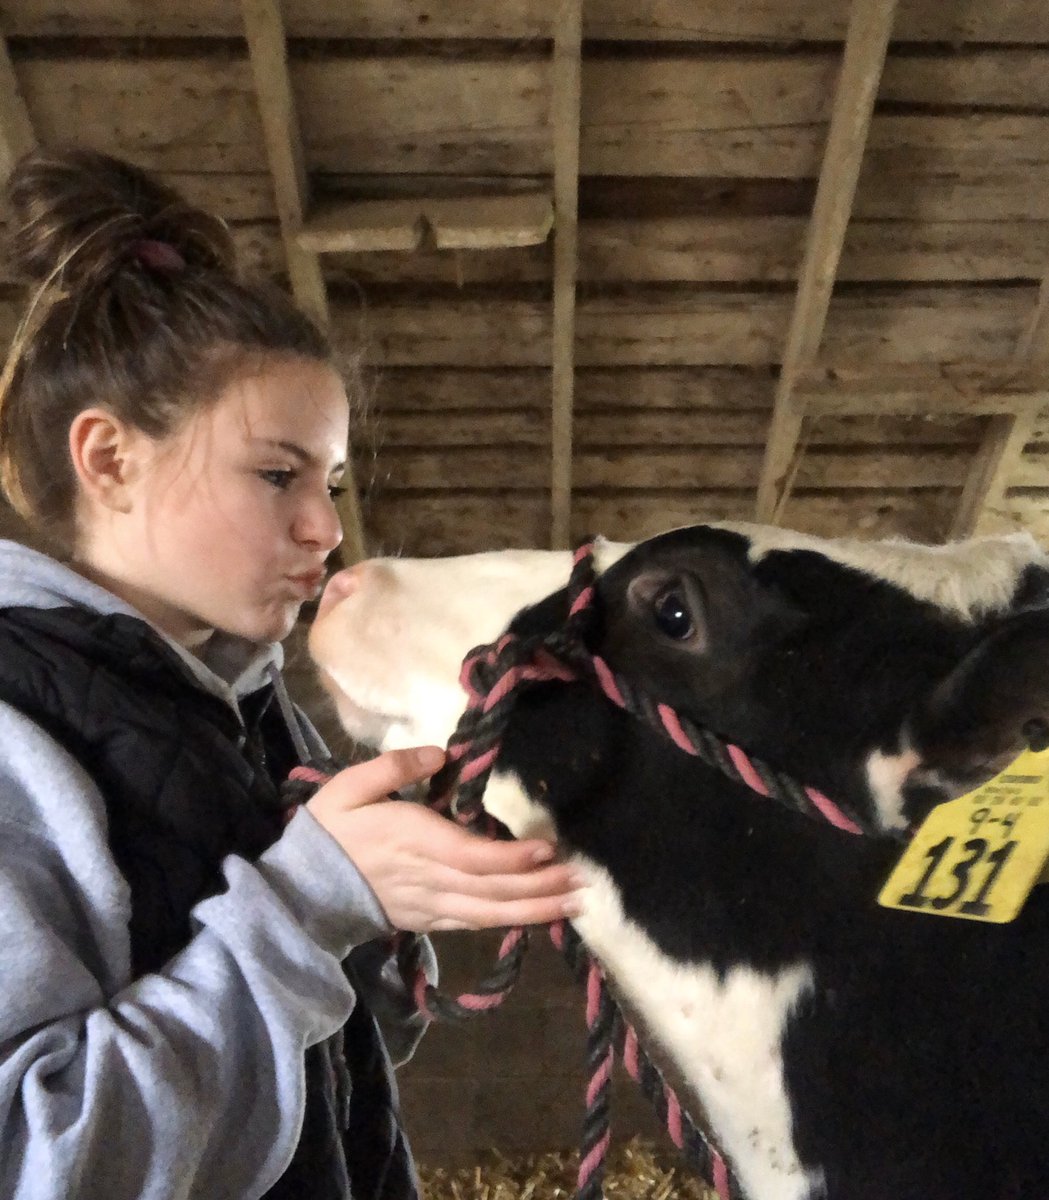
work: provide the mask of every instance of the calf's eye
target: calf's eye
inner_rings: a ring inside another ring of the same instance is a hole
[[[683,640],[691,636],[693,629],[692,617],[680,591],[671,588],[658,595],[653,602],[653,616],[658,629],[667,636],[676,640]]]

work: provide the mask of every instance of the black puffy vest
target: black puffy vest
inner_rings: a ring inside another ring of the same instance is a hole
[[[182,660],[145,622],[124,614],[103,614],[71,607],[58,609],[8,608],[0,611],[0,699],[31,718],[78,761],[95,781],[107,805],[110,850],[131,891],[130,946],[134,978],[161,968],[191,938],[190,913],[195,904],[224,887],[220,864],[231,853],[253,860],[279,836],[285,819],[278,786],[298,759],[269,685],[241,701],[243,726],[225,702],[201,689]],[[374,1018],[360,999],[339,1035],[306,1051],[306,1107],[302,1132],[292,1163],[267,1196],[275,1200],[413,1200],[417,1194],[410,1153],[401,1125],[388,1060]],[[353,978],[352,955],[346,967]]]

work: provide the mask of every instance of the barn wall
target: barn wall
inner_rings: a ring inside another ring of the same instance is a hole
[[[584,14],[573,537],[594,529],[629,538],[682,520],[750,516],[849,12],[846,1],[793,3],[590,0]],[[907,0],[898,12],[823,344],[825,357],[856,363],[1008,360],[1029,320],[1049,254],[1049,14],[1037,0],[995,5]],[[372,548],[449,553],[508,544],[545,544],[549,536],[551,244],[514,250],[336,253],[323,259],[340,347],[372,368],[366,408],[356,430],[357,465]],[[336,6],[321,0],[285,0],[291,76],[315,199],[493,192],[545,185],[552,169],[550,7],[536,0],[430,5],[402,0]],[[248,265],[282,277],[284,258],[257,103],[237,6],[209,0],[149,8],[126,0],[26,0],[0,8],[18,82],[41,141],[79,139],[157,170],[230,220]],[[811,419],[803,432],[806,453],[785,521],[814,531],[943,538],[988,418],[942,415]],[[1040,423],[1012,480],[1011,518],[1042,534],[1049,510],[1045,425]],[[16,292],[9,286],[0,331],[13,328]]]

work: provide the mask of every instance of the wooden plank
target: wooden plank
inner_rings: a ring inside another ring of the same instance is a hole
[[[1035,372],[1011,371],[1006,364],[959,362],[950,364],[876,363],[819,367],[803,376],[807,407],[822,419],[816,429],[820,438],[842,417],[850,424],[867,415],[873,422],[897,425],[893,417],[919,416],[918,425],[938,429],[950,420],[972,431],[972,420],[986,414],[1013,410],[1020,398],[1042,391],[1040,421],[1049,409],[1049,381]],[[592,415],[628,425],[656,412],[661,419],[694,418],[700,425],[735,414],[764,426],[773,401],[774,379],[769,368],[701,367],[589,367],[576,371],[575,410],[578,430],[583,438]],[[401,416],[411,420],[431,414],[487,417],[511,413],[545,414],[549,404],[548,375],[542,368],[476,369],[421,367],[385,368],[375,379],[374,406],[368,420],[383,423]]]
[[[549,423],[543,410],[500,407],[491,409],[429,409],[419,412],[376,412],[356,424],[352,442],[359,448],[366,444],[381,455],[387,447],[414,448],[505,446],[549,447]],[[574,443],[579,450],[612,447],[693,447],[730,446],[764,447],[768,410],[740,412],[618,408],[606,411],[576,411]],[[893,415],[880,417],[852,416],[822,418],[814,431],[810,445],[863,448],[957,445],[975,449],[983,430],[978,417],[943,417],[937,420]],[[1043,412],[1032,441],[1049,434],[1049,417]]]
[[[793,395],[799,371],[816,357],[822,338],[881,76],[896,7],[896,0],[854,0],[825,152],[771,419],[766,453],[757,495],[756,515],[759,522],[778,520],[795,473],[805,407]]]
[[[297,303],[322,329],[328,329],[330,318],[326,289],[317,255],[301,248],[296,241],[309,201],[309,190],[294,99],[287,64],[287,50],[279,0],[242,0],[242,12],[258,103],[292,290]],[[347,557],[357,562],[367,555],[357,487],[349,457],[343,479],[345,490],[339,504]]]
[[[699,289],[687,292],[612,298],[582,298],[577,307],[577,367],[770,367],[778,358],[789,319],[790,298],[784,295]],[[368,364],[382,367],[541,368],[550,366],[550,306],[540,301],[487,298],[463,300],[446,297],[404,304],[370,303],[362,310],[358,297],[339,298],[333,309],[333,338],[343,353],[364,352]],[[832,302],[824,350],[836,362],[870,363],[908,360],[925,364],[1007,358],[1033,303],[1036,288],[985,289],[983,288],[887,289],[841,296]],[[0,301],[0,342],[11,339],[20,311],[12,301]]]
[[[1005,413],[989,417],[983,440],[969,471],[951,528],[951,536],[957,538],[968,536],[979,528],[982,520],[1004,507],[1007,488],[1014,482],[1021,487],[1023,450],[1034,437],[1039,401],[1029,397]],[[1049,270],[1042,281],[1037,302],[1013,356],[1017,365],[1044,369],[1049,378]]]
[[[1037,492],[1049,489],[1049,454],[1044,447],[1030,447],[1019,455],[1010,477],[1010,484],[1018,489]]]
[[[0,35],[0,181],[6,180],[15,162],[36,145],[36,139],[27,108],[11,63],[6,40]]]
[[[643,490],[664,488],[751,489],[757,486],[762,458],[760,447],[703,447],[683,448],[577,448],[572,471],[578,489],[610,488]],[[377,469],[383,476],[382,490],[488,490],[495,486],[507,491],[532,490],[543,486],[546,466],[531,446],[455,447],[451,448],[385,447]],[[921,447],[876,447],[866,450],[827,448],[806,455],[799,466],[797,487],[815,489],[939,488],[956,486],[971,456],[966,447]]]
[[[424,233],[422,214],[418,200],[386,200],[345,201],[318,205],[297,231],[294,239],[301,250],[316,255],[321,253],[371,251],[399,251],[414,250],[421,244]]]
[[[779,0],[692,0],[587,0],[583,28],[588,39],[608,40],[686,42],[827,41],[844,39],[849,10],[847,0],[794,0],[788,5]],[[394,39],[408,38],[541,40],[549,36],[550,9],[548,0],[443,0],[437,6],[425,0],[359,0],[355,3],[332,5],[329,0],[285,0],[286,22],[292,37]],[[67,0],[20,0],[4,14],[10,33],[22,37],[237,37],[240,32],[235,11],[221,0],[184,0],[172,5],[144,4],[137,0],[78,0],[72,7]],[[1049,21],[1042,0],[1014,0],[1000,4],[973,4],[963,0],[901,0],[897,36],[904,41],[1049,43]]]
[[[577,278],[580,284],[690,282],[796,282],[803,246],[805,220],[798,216],[710,217],[703,216],[579,221]],[[943,282],[1038,279],[1044,262],[1049,260],[1049,222],[970,222],[852,221],[847,232],[837,277],[844,282]],[[312,243],[325,252],[324,273],[329,287],[377,284],[446,285],[547,283],[553,274],[547,245],[450,254],[424,247],[410,254],[369,251],[337,252],[331,239]],[[242,261],[251,268],[275,275],[284,270],[279,228],[271,222],[235,224],[233,232]],[[389,230],[390,249],[411,249],[419,235],[406,221]],[[376,212],[376,237],[383,231],[388,202],[381,202]],[[300,241],[315,229],[319,207],[300,234]],[[496,229],[492,241],[503,238],[503,229]],[[524,215],[517,229],[526,229]]]
[[[435,249],[487,250],[530,246],[545,243],[553,223],[553,209],[549,195],[540,193],[525,193],[500,196],[432,197],[330,202],[317,208],[296,236],[301,248],[319,253],[416,250],[428,235]]]
[[[429,198],[422,203],[423,215],[437,250],[488,250],[537,246],[545,243],[554,224],[554,210],[551,196],[545,193],[522,193],[517,195],[452,198]]]
[[[900,171],[891,177],[861,176],[849,238],[858,221],[896,221],[921,225],[985,222],[990,233],[997,223],[1037,226],[1049,218],[1049,165],[1031,164],[1026,169],[990,175],[971,167],[946,175]],[[773,217],[791,209],[808,212],[811,204],[810,180],[637,177],[584,177],[581,181],[581,212],[584,230],[587,220],[690,218],[723,218],[744,215]],[[163,170],[159,174],[195,203],[236,223],[277,220],[270,176],[256,172],[177,172]],[[546,181],[534,176],[351,175],[337,172],[326,175],[326,183],[334,193],[385,199],[410,194],[462,193],[466,188],[501,193],[514,186],[534,190]],[[1040,274],[1041,260],[1032,272],[1028,263],[1018,276],[1036,278]],[[1009,248],[1007,257],[1023,253]]]
[[[1049,402],[1049,375],[1029,364],[1004,362],[963,362],[929,365],[909,363],[854,365],[817,365],[802,373],[798,385],[809,413],[828,416],[856,413],[879,414],[922,414],[995,415],[1015,412],[1018,407],[1031,406],[1037,411]]]
[[[837,58],[820,52],[812,55],[736,54],[693,57],[586,61],[584,65],[581,165],[583,175],[805,179],[818,175]],[[451,59],[387,55],[294,60],[291,68],[310,168],[336,175],[356,173],[541,176],[553,170],[549,118],[549,63],[540,56]],[[31,56],[15,60],[16,71],[43,141],[79,139],[166,172],[256,172],[265,152],[248,66],[223,47],[213,54],[105,60]],[[867,180],[916,176],[1044,180],[1049,169],[1049,70],[1041,91],[1029,99],[1036,112],[878,113],[872,125]],[[939,93],[916,84],[908,93],[919,104],[937,104]],[[972,67],[964,56],[955,70]]]
[[[575,412],[626,410],[641,407],[702,412],[713,410],[768,410],[772,402],[772,376],[768,370],[744,370],[720,367],[639,369],[629,368],[587,368],[576,370]],[[375,407],[382,414],[453,409],[528,408],[547,414],[549,407],[549,374],[544,368],[504,369],[452,369],[425,367],[385,368],[376,376]]]
[[[554,150],[554,204],[556,215],[553,274],[551,455],[550,472],[551,502],[551,548],[567,548],[571,521],[573,397],[575,363],[578,194],[580,162],[581,85],[581,0],[559,0],[554,32],[553,93],[551,103]]]
[[[769,365],[778,360],[789,320],[790,298],[781,294],[698,292],[581,299],[577,311],[576,363],[581,366]],[[1008,354],[1035,289],[942,289],[886,290],[841,296],[832,303],[826,334],[825,352],[836,361],[909,360],[929,363],[978,358],[999,359]],[[365,318],[366,356],[374,365],[539,366],[549,365],[550,312],[545,304],[528,301],[459,300],[444,298],[431,304],[371,305]],[[361,336],[361,315],[351,308],[337,314],[334,325],[344,345],[354,345]]]
[[[769,215],[748,217],[692,217],[582,221],[580,225],[580,280],[588,282],[731,281],[795,282],[799,277],[806,223],[803,217]],[[853,220],[846,229],[837,278],[845,282],[1040,278],[1041,264],[1049,258],[1049,222],[946,222]]]
[[[547,502],[543,493],[392,493],[375,498],[369,509],[370,524],[384,552],[411,555],[461,554],[511,546],[544,546],[547,527]],[[953,490],[904,492],[795,493],[789,500],[784,524],[821,536],[905,537],[925,541],[941,541],[954,497]],[[648,493],[606,491],[599,493],[580,491],[576,497],[572,543],[597,531],[615,540],[631,540],[651,536],[675,527],[706,521],[750,520],[754,495],[747,491],[665,491]],[[1028,502],[1024,517],[1034,528],[1040,519],[1043,533],[1049,529],[1049,492],[1044,500]]]
[[[190,202],[231,222],[277,221],[278,217],[272,181],[268,171],[233,172],[169,171],[152,169]],[[124,156],[143,165],[148,165],[138,152],[130,152]],[[279,253],[284,263],[283,245]]]
[[[579,221],[579,283],[715,283],[790,282],[796,280],[805,224],[802,218],[774,217],[686,218]],[[852,222],[848,230],[838,280],[854,282],[957,282],[1038,279],[1043,261],[1049,260],[1049,222],[950,222],[926,224],[902,221]],[[326,252],[325,277],[329,286],[371,284],[449,285],[543,283],[551,279],[550,254],[545,246],[452,255],[424,248],[410,255],[383,251]],[[285,270],[283,244],[277,222],[251,222],[231,226],[241,263],[248,269],[278,276]],[[0,285],[15,282],[0,259]],[[389,202],[380,202],[376,211],[378,229]],[[411,249],[406,236],[390,249]],[[312,217],[304,228],[315,228]]]

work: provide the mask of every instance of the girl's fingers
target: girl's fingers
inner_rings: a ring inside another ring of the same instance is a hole
[[[387,752],[371,760],[352,766],[340,772],[320,790],[328,793],[327,800],[336,801],[344,808],[354,808],[387,799],[391,793],[431,776],[444,763],[444,752],[436,745]]]
[[[566,918],[571,919],[580,915],[582,908],[580,900],[566,896],[496,902],[466,895],[447,896],[443,912],[430,926],[437,930],[457,929],[478,929],[551,923]]]
[[[419,811],[424,820],[431,818],[433,827],[428,842],[433,858],[457,870],[474,875],[493,875],[514,874],[531,871],[536,866],[551,862],[556,856],[556,847],[549,842],[538,839],[519,841],[496,841],[469,831],[444,817],[424,809]]]
[[[565,899],[585,885],[586,881],[576,868],[562,864],[523,872],[478,874],[442,867],[434,871],[433,887],[445,895],[454,896],[462,895],[496,902],[552,898]]]

